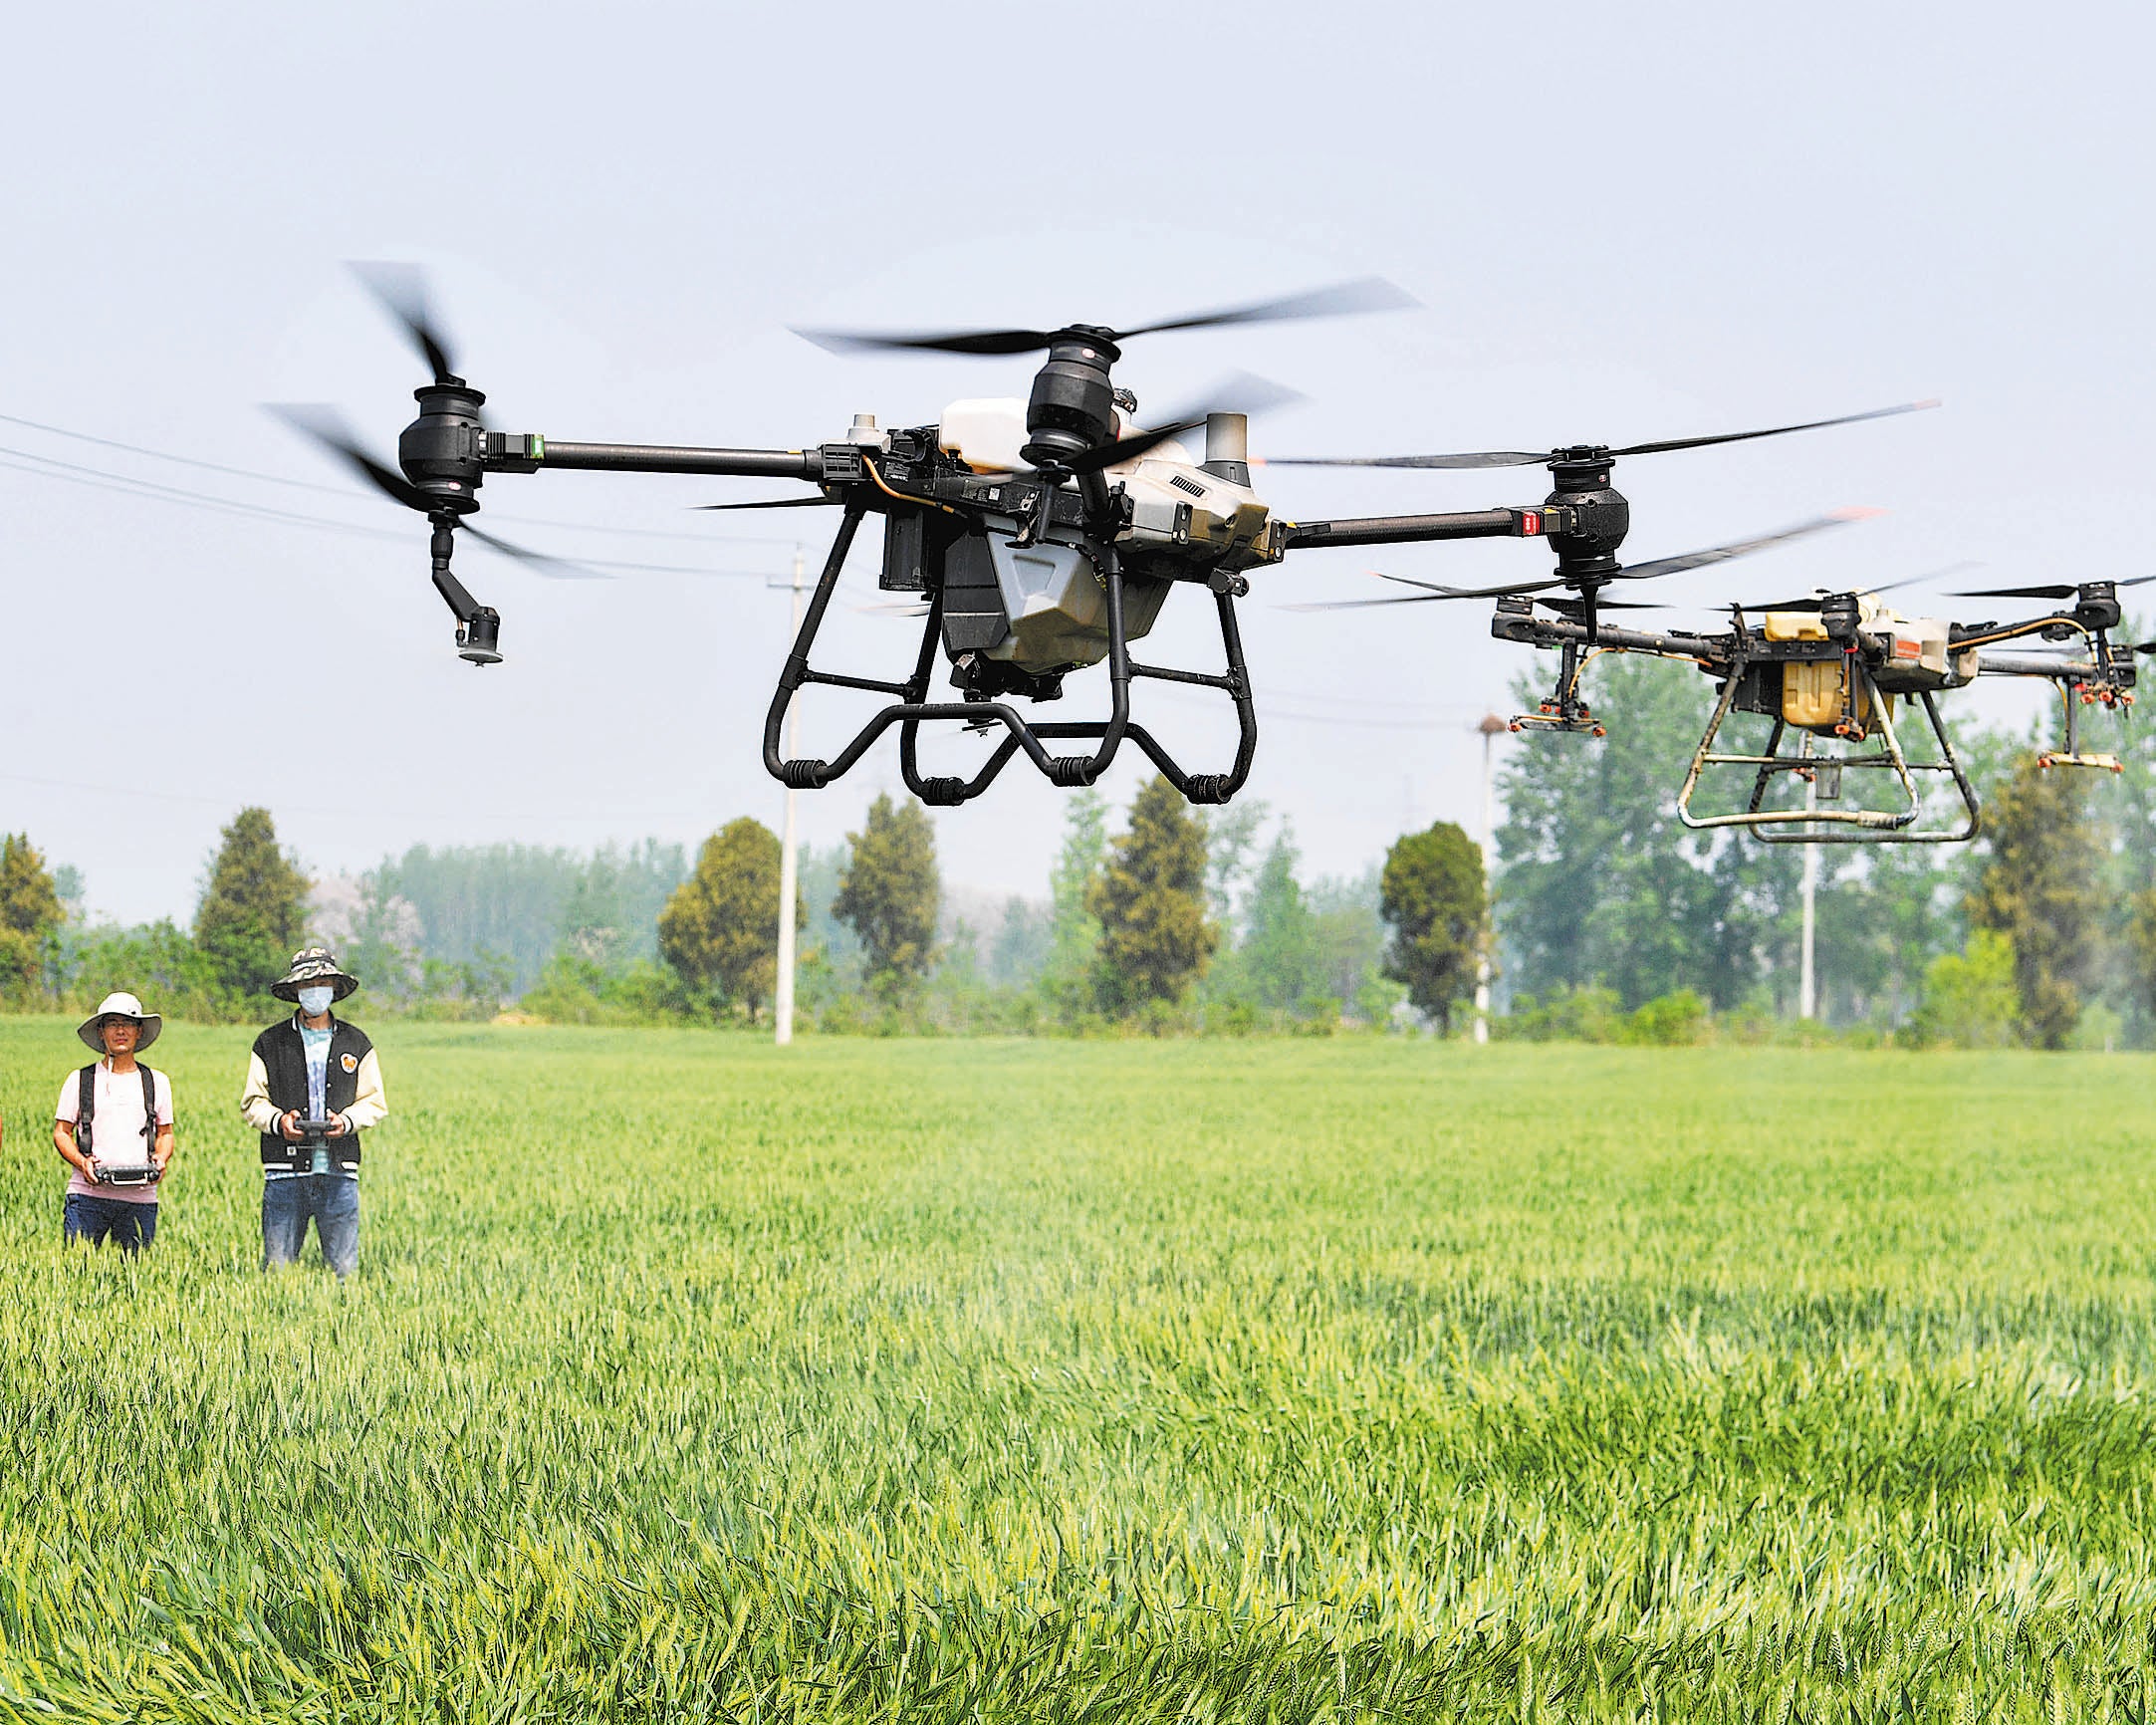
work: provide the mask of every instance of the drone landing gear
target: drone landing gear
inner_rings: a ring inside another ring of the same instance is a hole
[[[1106,613],[1111,713],[1105,720],[1030,724],[1013,706],[972,693],[995,685],[971,678],[966,700],[937,702],[926,699],[942,631],[944,594],[940,587],[932,593],[915,667],[903,684],[812,669],[809,656],[865,510],[847,505],[767,714],[763,753],[768,772],[794,789],[820,789],[846,773],[889,727],[900,727],[900,769],[909,790],[926,805],[958,806],[982,794],[1021,751],[1055,786],[1089,787],[1109,768],[1126,736],[1138,746],[1182,796],[1195,804],[1225,804],[1246,782],[1256,750],[1257,724],[1231,591],[1214,590],[1228,669],[1220,675],[1139,664],[1128,657],[1120,564],[1112,545],[1099,552]],[[1189,773],[1129,713],[1130,683],[1137,676],[1218,689],[1230,695],[1238,716],[1239,744],[1231,771],[1223,774]],[[821,684],[893,696],[833,759],[784,759],[781,743],[786,714],[806,684]],[[971,778],[923,775],[916,760],[920,725],[945,720],[982,732],[1001,726],[1008,733]],[[1094,742],[1091,754],[1052,754],[1046,744],[1063,740]]]
[[[1763,755],[1716,753],[1714,745],[1744,679],[1745,661],[1736,660],[1695,755],[1676,804],[1682,824],[1696,831],[1743,827],[1768,844],[1951,844],[1974,839],[1980,823],[1974,789],[1954,754],[1930,691],[1917,692],[1940,758],[1912,762],[1904,752],[1887,697],[1881,693],[1861,661],[1852,655],[1846,660],[1849,694],[1839,735],[1859,743],[1875,728],[1881,747],[1871,753],[1823,756],[1814,752],[1813,732],[1803,728],[1798,753],[1785,753],[1782,745],[1790,724],[1778,715]],[[1695,816],[1689,806],[1704,770],[1722,766],[1748,766],[1757,769],[1747,809],[1726,815]],[[1829,809],[1816,807],[1817,801],[1838,801],[1844,771],[1890,771],[1904,801],[1899,810]],[[1915,775],[1925,773],[1949,775],[1961,802],[1960,824],[1944,828],[1921,828],[1922,798]],[[1813,793],[1806,808],[1763,809],[1769,786],[1782,773],[1807,780]]]

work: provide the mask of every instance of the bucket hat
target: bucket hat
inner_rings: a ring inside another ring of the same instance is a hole
[[[131,993],[115,992],[108,995],[94,1014],[78,1028],[79,1038],[102,1057],[106,1052],[102,1036],[103,1021],[109,1017],[120,1017],[134,1020],[140,1028],[135,1052],[145,1050],[161,1032],[161,1015],[145,1012],[138,998]]]
[[[343,971],[329,947],[311,946],[294,953],[287,975],[270,986],[271,995],[296,1004],[301,987],[327,983],[334,988],[333,1000],[343,1000],[359,986],[358,979]]]

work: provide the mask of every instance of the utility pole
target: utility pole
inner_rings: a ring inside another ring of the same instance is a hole
[[[1511,731],[1509,722],[1495,713],[1487,714],[1477,727],[1483,739],[1483,783],[1481,843],[1487,905],[1492,894],[1494,882],[1493,853],[1494,839],[1494,743],[1497,736]],[[1487,934],[1479,954],[1475,1001],[1474,1042],[1485,1045],[1489,1039],[1489,1022],[1491,965]]]
[[[775,1003],[775,1045],[787,1047],[793,1038],[796,960],[796,904],[798,896],[797,825],[796,792],[790,784],[785,791]],[[800,628],[805,569],[804,553],[798,546],[793,555],[789,648]],[[790,759],[798,756],[798,700],[789,706],[785,755]]]

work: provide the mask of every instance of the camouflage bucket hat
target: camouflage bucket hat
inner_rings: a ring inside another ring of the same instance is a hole
[[[340,969],[333,952],[326,947],[315,946],[302,949],[294,954],[287,975],[271,985],[270,992],[279,999],[297,1003],[300,988],[328,983],[334,988],[333,1000],[343,1000],[359,987],[359,980]]]

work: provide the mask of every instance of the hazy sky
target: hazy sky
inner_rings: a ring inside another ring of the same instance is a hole
[[[1621,468],[1638,561],[1867,503],[1882,521],[1669,585],[1687,600],[1897,577],[1972,558],[1997,582],[2152,572],[2132,532],[2151,500],[2139,433],[2151,388],[2149,11],[2127,6],[857,7],[375,5],[364,8],[83,6],[26,11],[7,42],[3,414],[323,486],[337,495],[187,469],[0,421],[10,647],[0,679],[0,822],[84,870],[98,912],[187,917],[219,825],[260,802],[311,866],[355,870],[414,842],[695,840],[735,815],[780,816],[757,737],[784,645],[789,535],[828,516],[697,517],[686,506],[786,487],[563,473],[490,480],[482,523],[560,552],[707,571],[554,583],[467,546],[461,573],[504,616],[504,666],[466,667],[426,576],[425,523],[358,489],[259,410],[265,400],[334,400],[385,452],[410,414],[418,362],[341,268],[352,257],[421,260],[495,425],[562,438],[800,445],[836,435],[855,409],[921,424],[956,396],[1024,392],[1025,361],[834,359],[787,326],[1129,322],[1375,273],[1418,298],[1414,313],[1137,342],[1117,375],[1156,405],[1241,368],[1308,394],[1255,428],[1260,452],[1364,453],[1628,440],[1777,423],[1940,394],[1941,412],[1769,443],[1638,459]],[[1314,869],[1359,868],[1411,820],[1477,819],[1477,717],[1528,663],[1472,605],[1306,616],[1278,602],[1364,595],[1371,554],[1336,550],[1263,572],[1243,615],[1267,725],[1249,795],[1290,813]],[[935,814],[947,875],[980,887],[1041,891],[1063,795],[1016,766],[982,802]],[[1320,475],[1277,469],[1260,482],[1290,516],[1532,503],[1544,473]],[[1524,578],[1548,566],[1537,545],[1404,547],[1378,566],[1449,581]],[[75,483],[53,460],[378,531],[368,538]],[[846,609],[827,635],[832,663],[891,675],[911,651],[908,624]],[[807,837],[836,840],[898,775],[888,743],[838,787],[803,798]],[[1160,730],[1224,766],[1229,728],[1185,694],[1140,687]],[[1209,607],[1178,593],[1146,656],[1204,655]],[[837,746],[838,708],[808,717],[810,753]],[[1076,679],[1064,713],[1105,698],[1098,672]],[[872,535],[848,597],[873,600]]]

